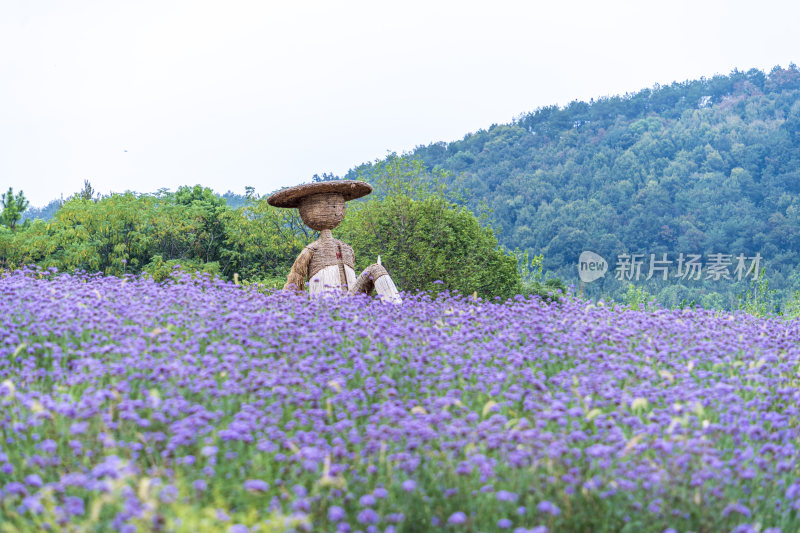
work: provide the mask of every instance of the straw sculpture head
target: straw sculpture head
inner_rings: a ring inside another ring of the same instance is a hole
[[[268,202],[271,206],[286,208],[298,208],[304,224],[317,231],[332,229],[339,225],[344,218],[346,202],[366,195],[372,192],[372,186],[364,182],[349,180],[335,180],[301,185],[284,189],[273,194],[268,198]]]
[[[299,206],[299,213],[304,223],[309,227],[316,231],[321,231],[327,229],[332,230],[341,223],[344,218],[346,209],[346,203],[344,197],[339,193],[333,192],[315,194],[303,198]]]

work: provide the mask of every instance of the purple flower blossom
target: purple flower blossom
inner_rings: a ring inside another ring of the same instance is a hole
[[[86,432],[88,428],[88,423],[84,421],[85,422],[76,422],[71,425],[69,430],[70,434],[74,435],[78,435],[82,434]]]
[[[508,502],[515,502],[518,496],[516,494],[503,490],[501,490],[496,492],[496,497],[499,501]]]
[[[358,514],[357,519],[359,523],[366,524],[376,524],[379,520],[379,515],[372,509],[368,508],[363,510]]]
[[[258,492],[264,492],[268,491],[270,487],[269,484],[262,480],[258,479],[247,479],[243,484],[244,488],[249,491]]]
[[[332,522],[338,522],[342,520],[346,515],[346,514],[343,508],[334,505],[329,508],[328,513],[328,519]]]
[[[385,516],[384,519],[387,523],[393,524],[402,523],[405,519],[405,515],[402,513],[390,513]]]
[[[448,523],[454,525],[464,524],[467,519],[466,514],[460,511],[457,511],[451,515],[448,519]]]
[[[164,486],[159,493],[159,498],[162,502],[166,503],[170,503],[174,502],[177,498],[179,494],[178,489],[173,485],[169,484]]]
[[[376,499],[373,495],[369,494],[367,494],[362,496],[359,500],[360,505],[366,507],[372,506],[376,504]]]
[[[746,517],[750,517],[751,513],[750,509],[746,506],[740,503],[736,502],[737,503],[732,503],[726,506],[722,512],[722,516],[725,517],[734,512],[742,515]]]
[[[28,496],[24,497],[21,506],[24,510],[33,514],[38,514],[44,511],[44,507],[41,503],[39,496]]]
[[[31,474],[25,477],[25,484],[29,485],[33,487],[38,488],[42,486],[43,484],[41,477],[37,474]]]
[[[69,515],[80,516],[84,514],[84,502],[81,498],[73,496],[66,496],[64,499],[64,509]]]
[[[124,463],[117,455],[111,455],[106,457],[92,469],[92,476],[96,478],[109,477],[113,479],[119,478],[123,475],[124,471],[123,467]]]
[[[37,445],[37,448],[43,451],[48,454],[54,454],[57,449],[57,445],[55,441],[51,439],[46,440]]]
[[[206,457],[215,456],[218,452],[218,448],[215,446],[204,446],[201,450],[201,454]]]
[[[544,500],[538,503],[537,508],[540,512],[550,514],[556,516],[561,513],[560,509],[556,505],[546,500]]]

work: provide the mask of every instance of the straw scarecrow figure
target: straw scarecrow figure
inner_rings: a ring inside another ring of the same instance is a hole
[[[359,198],[372,192],[372,186],[364,182],[345,180],[339,180],[301,185],[281,190],[271,195],[267,200],[270,205],[281,208],[297,208],[304,223],[320,233],[318,240],[308,245],[295,260],[283,289],[303,290],[308,279],[310,295],[317,297],[334,292],[354,294],[361,293],[372,294],[373,290],[385,301],[396,303],[402,302],[395,284],[384,267],[379,264],[372,264],[356,278],[355,271],[355,259],[352,247],[332,236],[332,230],[344,220],[347,201]]]

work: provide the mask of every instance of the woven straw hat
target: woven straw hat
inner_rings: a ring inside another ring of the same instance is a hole
[[[270,195],[267,200],[269,204],[275,207],[286,208],[297,208],[303,199],[311,195],[322,193],[338,193],[342,195],[346,201],[356,199],[364,196],[372,192],[373,187],[365,182],[350,180],[335,180],[329,181],[305,184],[283,189]]]

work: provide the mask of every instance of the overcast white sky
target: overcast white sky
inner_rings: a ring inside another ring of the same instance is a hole
[[[488,0],[318,1],[90,1],[0,0],[0,189],[22,189],[35,207],[79,190],[86,178],[101,192],[150,191],[200,183],[221,192],[252,186],[260,193],[309,180],[314,173],[342,173],[364,162],[433,142],[454,140],[542,106],[637,91],[646,87],[755,67],[763,70],[800,61],[800,1],[518,1]]]

